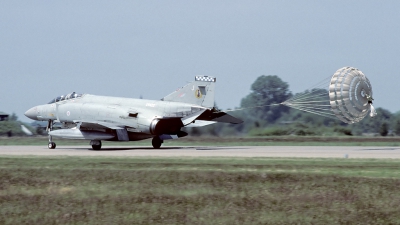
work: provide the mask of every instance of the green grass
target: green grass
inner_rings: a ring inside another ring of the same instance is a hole
[[[398,189],[400,182],[400,160],[318,159],[242,158],[104,158],[96,157],[9,157],[1,156],[0,161],[0,224],[400,224],[400,196]]]

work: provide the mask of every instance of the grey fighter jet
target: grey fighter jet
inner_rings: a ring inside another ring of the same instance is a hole
[[[56,146],[51,137],[57,137],[71,139],[83,139],[90,140],[90,144],[95,151],[101,149],[101,140],[112,141],[134,141],[152,138],[152,144],[154,148],[160,148],[164,140],[183,137],[188,134],[180,129],[186,127],[199,127],[219,122],[236,124],[244,122],[214,107],[214,95],[216,78],[208,76],[196,76],[194,81],[168,95],[160,100],[152,100],[112,97],[73,93],[53,99],[47,104],[36,106],[25,112],[26,116],[34,120],[48,121],[47,129],[49,136],[48,147],[53,150]],[[53,129],[55,123],[60,123],[62,129]]]

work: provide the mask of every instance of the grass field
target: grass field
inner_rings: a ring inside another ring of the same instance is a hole
[[[77,157],[11,157],[1,156],[0,161],[0,224],[400,224],[400,195],[398,191],[400,184],[400,161],[396,160],[317,159],[232,158],[123,158]]]

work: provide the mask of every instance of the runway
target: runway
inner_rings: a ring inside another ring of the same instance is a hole
[[[82,146],[59,146],[55,149],[48,149],[47,146],[0,146],[0,155],[4,156],[8,155],[13,156],[98,156],[121,157],[292,157],[315,158],[371,158],[400,159],[400,147],[367,147],[347,146],[343,147],[325,146],[249,146],[227,147],[214,147],[210,146],[204,147],[199,146],[187,147],[166,147],[159,149],[154,149],[150,147],[145,147],[137,146],[133,147],[117,146],[114,147],[106,146],[99,151],[93,151],[90,147]]]

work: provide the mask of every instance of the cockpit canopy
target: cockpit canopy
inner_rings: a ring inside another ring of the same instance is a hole
[[[56,102],[72,99],[78,98],[82,96],[84,94],[80,94],[73,92],[71,93],[66,95],[62,95],[57,97],[49,102],[48,104],[56,103]]]

